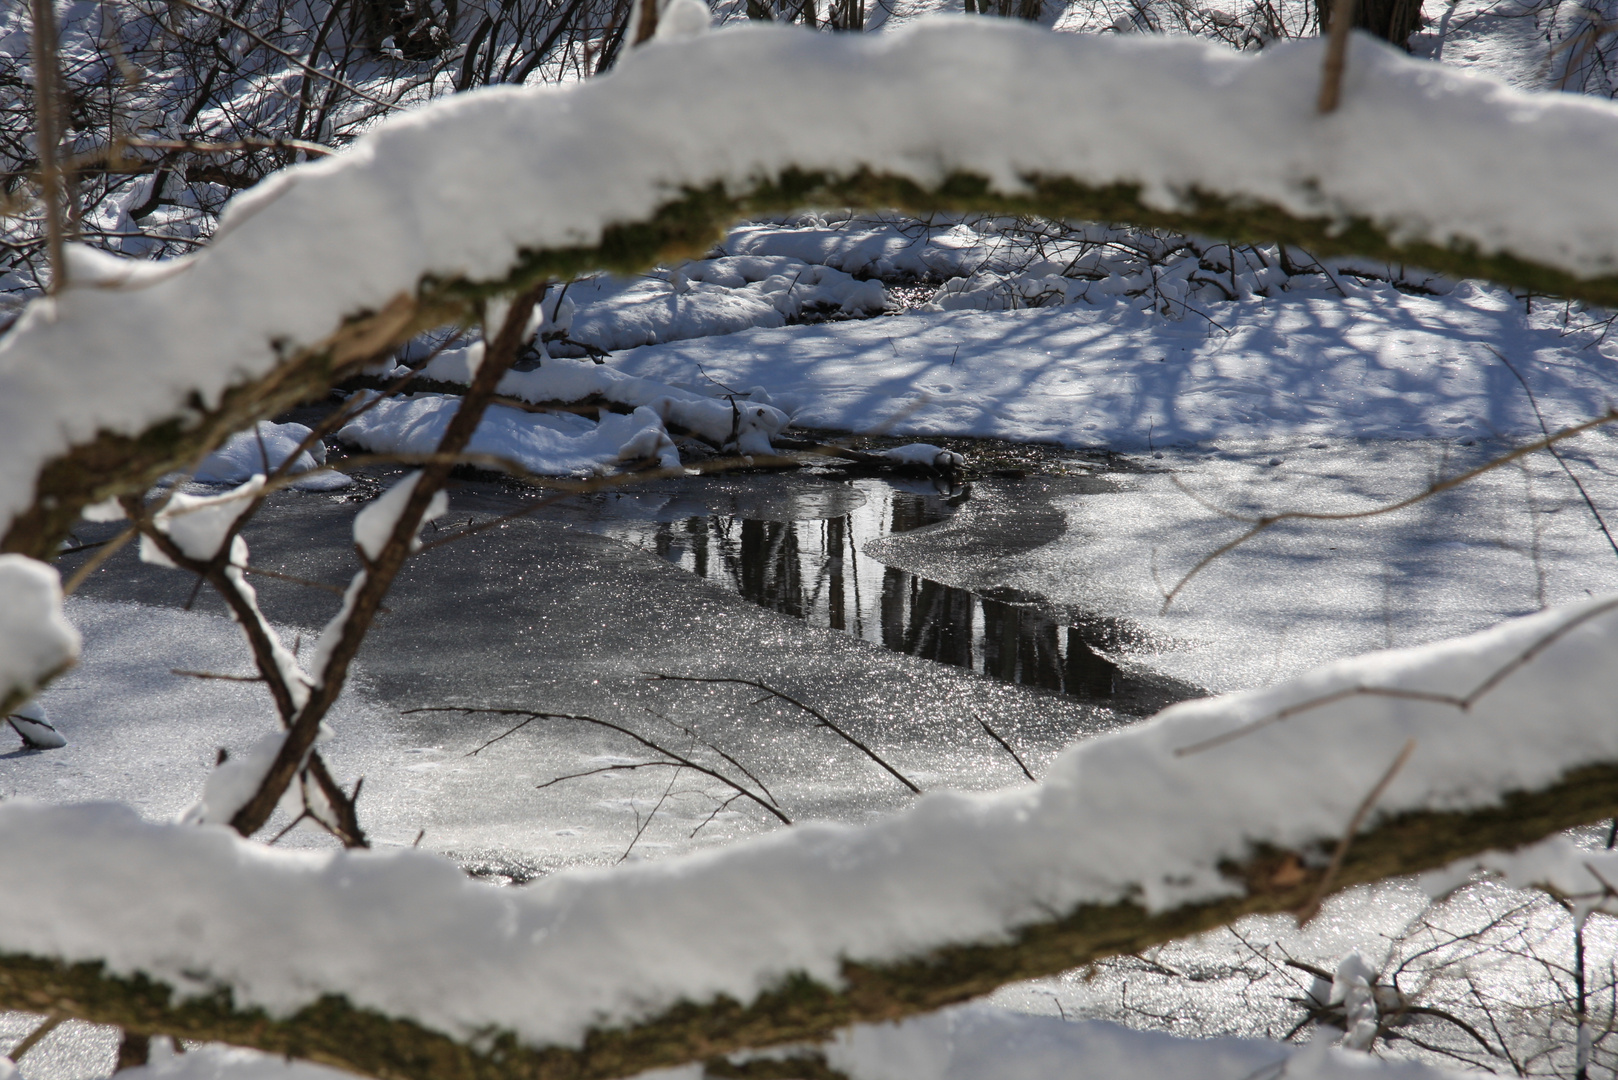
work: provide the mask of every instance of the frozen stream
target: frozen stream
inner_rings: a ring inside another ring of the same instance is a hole
[[[426,551],[402,575],[368,641],[323,753],[346,784],[365,776],[361,815],[378,845],[422,843],[496,882],[519,882],[564,866],[661,856],[778,827],[710,782],[662,770],[613,771],[541,788],[554,777],[637,762],[637,747],[621,736],[564,720],[538,721],[472,755],[513,723],[505,717],[409,710],[432,706],[517,707],[599,716],[682,746],[679,723],[746,763],[792,817],[858,821],[901,807],[912,797],[890,775],[796,709],[737,685],[648,681],[645,672],[758,680],[824,710],[922,788],[988,789],[1022,781],[1018,767],[978,724],[987,721],[1038,773],[1061,748],[1193,693],[1264,683],[1340,655],[1446,637],[1591,591],[1618,589],[1618,560],[1556,464],[1534,460],[1398,515],[1271,532],[1205,570],[1164,614],[1161,590],[1242,527],[1218,511],[1361,507],[1400,495],[1491,451],[1489,446],[1339,442],[1198,448],[1106,466],[1073,458],[1045,475],[980,481],[967,493],[920,483],[802,474],[694,479],[572,501]],[[125,800],[150,816],[173,816],[195,797],[219,747],[243,748],[275,721],[257,686],[171,674],[171,670],[244,674],[249,661],[220,605],[206,593],[184,612],[193,585],[183,574],[142,565],[125,549],[89,580],[69,605],[86,638],[84,662],[45,696],[70,745],[59,751],[0,755],[0,796]],[[1305,931],[1273,918],[1079,976],[1001,990],[995,1000],[1023,1011],[1109,1016],[1183,1032],[1285,1035],[1299,1015],[1287,999],[1309,980],[1283,963],[1288,955],[1328,967],[1353,948],[1379,963],[1424,909],[1415,891],[1396,884],[1343,896]],[[337,586],[352,572],[349,496],[282,493],[248,533],[254,567]],[[106,1073],[107,1036],[69,1025],[28,1058],[28,1080],[76,1080]],[[269,614],[306,645],[336,607],[329,592],[261,574],[254,580]],[[433,542],[506,513],[533,497],[500,484],[461,482]],[[1598,505],[1611,505],[1611,456],[1602,437],[1572,459]],[[1485,984],[1531,1004],[1544,998],[1543,971],[1521,965],[1493,970]],[[1486,895],[1469,901],[1468,917],[1487,918],[1511,899]],[[282,843],[325,844],[300,829]]]

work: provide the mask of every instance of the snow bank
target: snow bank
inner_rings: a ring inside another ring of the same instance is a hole
[[[860,281],[835,268],[788,257],[737,256],[687,262],[661,274],[626,281],[607,277],[570,284],[567,298],[578,305],[566,335],[572,340],[611,352],[653,343],[727,334],[754,327],[778,327],[811,313],[855,317],[881,314],[887,302],[886,290],[879,281]]]
[[[572,413],[534,413],[495,404],[488,408],[468,447],[468,453],[491,455],[515,462],[534,473],[550,475],[589,475],[611,465],[652,458],[664,467],[677,468],[681,460],[658,414],[642,406],[629,415],[604,414],[599,423]],[[426,454],[434,452],[463,399],[450,395],[425,394],[381,401],[338,431],[337,438],[377,453]]]
[[[708,341],[651,346],[612,358],[625,375],[695,385],[706,377],[732,386],[760,386],[774,399],[799,403],[793,422],[807,427],[922,435],[976,435],[1132,450],[1246,437],[1489,438],[1539,436],[1536,418],[1522,387],[1490,347],[1504,353],[1529,380],[1548,423],[1556,427],[1598,416],[1618,395],[1618,367],[1584,338],[1533,326],[1507,291],[1465,282],[1446,298],[1411,296],[1387,286],[1366,287],[1350,297],[1311,295],[1246,300],[1213,310],[1228,333],[1195,316],[1172,321],[1122,298],[1091,305],[989,313],[966,311],[746,332]]]
[[[769,224],[744,224],[732,230],[723,245],[732,254],[795,259],[836,268],[848,273],[881,278],[950,278],[968,275],[994,262],[996,254],[1003,249],[995,237],[985,237],[964,223],[954,223],[935,228],[910,219],[891,220],[880,217],[855,216],[840,220],[811,215],[795,228]]]
[[[305,490],[332,490],[348,486],[353,482],[344,474],[332,472],[313,472],[326,463],[325,444],[317,439],[307,451],[298,449],[313,432],[307,426],[295,423],[279,424],[269,421],[260,421],[255,428],[232,435],[223,446],[205,459],[192,478],[198,482],[239,484],[256,474],[267,474],[277,469],[296,454],[287,475],[303,477],[290,486]]]
[[[0,698],[15,692],[29,693],[45,678],[77,659],[80,638],[63,614],[60,576],[55,568],[20,555],[0,553]]]
[[[625,868],[563,872],[523,890],[491,890],[423,851],[296,853],[261,847],[226,831],[146,823],[121,806],[0,803],[0,904],[12,910],[54,910],[56,918],[0,924],[0,950],[79,960],[105,957],[112,972],[142,971],[193,993],[231,984],[238,1002],[286,1014],[326,992],[463,1037],[494,1024],[537,1044],[575,1044],[589,1028],[647,1017],[678,1002],[729,994],[744,1003],[795,970],[834,985],[845,957],[875,963],[915,955],[949,942],[990,941],[1076,905],[1136,899],[1155,911],[1238,891],[1218,867],[1261,841],[1290,849],[1334,839],[1411,739],[1416,749],[1382,794],[1378,812],[1488,806],[1509,790],[1541,788],[1580,764],[1618,761],[1618,734],[1608,707],[1617,689],[1618,599],[1601,599],[1524,618],[1467,639],[1338,662],[1270,689],[1181,704],[1144,724],[1074,746],[1054,763],[1042,785],[985,795],[930,793],[907,812],[866,826],[798,825],[734,847]],[[1461,696],[1546,642],[1550,643],[1463,711],[1442,703],[1352,692],[1365,686]]]
[[[591,472],[608,463],[657,458],[664,467],[677,467],[680,460],[664,425],[705,439],[716,446],[746,454],[772,454],[771,438],[786,428],[790,419],[761,388],[719,398],[667,383],[624,374],[610,366],[549,356],[533,371],[509,371],[495,389],[498,395],[535,404],[607,404],[633,409],[629,417],[604,414],[598,423],[570,413],[533,413],[502,406],[491,406],[473,439],[470,450],[509,457],[535,472],[553,474]],[[459,399],[419,394],[412,398],[381,402],[339,430],[336,437],[378,452],[428,452],[434,449]],[[420,369],[422,379],[468,385],[482,361],[483,342],[441,353]],[[405,373],[397,367],[389,375]]]
[[[192,257],[127,274],[123,287],[74,289],[32,304],[0,347],[0,518],[26,506],[39,465],[102,429],[129,433],[179,413],[192,390],[211,403],[228,386],[271,369],[287,348],[320,341],[349,316],[413,292],[423,277],[503,280],[524,249],[595,244],[608,224],[644,220],[683,185],[745,187],[788,166],[850,173],[866,167],[931,185],[956,169],[982,174],[1000,191],[1019,191],[1027,175],[1067,175],[1093,185],[1138,182],[1151,205],[1172,208],[1186,189],[1273,202],[1299,215],[1371,218],[1408,240],[1469,244],[1591,276],[1618,267],[1618,210],[1604,192],[1618,165],[1618,105],[1567,94],[1527,95],[1360,38],[1351,51],[1343,108],[1326,118],[1313,111],[1322,42],[1282,42],[1253,57],[1187,38],[1058,35],[1004,20],[939,20],[889,35],[823,35],[758,24],[649,45],[609,76],[566,87],[506,88],[449,98],[382,124],[351,151],[282,172],[233,201],[210,248]],[[1050,108],[1051,101],[1085,102],[1085,108]],[[1038,125],[1007,122],[1036,114]]]

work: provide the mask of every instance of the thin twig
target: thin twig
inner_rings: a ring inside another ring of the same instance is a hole
[[[1170,478],[1183,494],[1220,516],[1251,525],[1247,531],[1201,558],[1166,595],[1160,613],[1166,613],[1175,598],[1201,571],[1224,555],[1278,524],[1288,521],[1341,521],[1361,519],[1396,512],[1469,482],[1479,476],[1590,430],[1618,421],[1618,407],[1613,407],[1597,417],[1566,428],[1528,444],[1523,445],[1480,465],[1451,477],[1436,481],[1418,493],[1388,504],[1364,510],[1335,512],[1307,511],[1289,511],[1256,517],[1245,515],[1217,506],[1191,491],[1175,477]]]
[[[1387,687],[1351,686],[1300,702],[1216,736],[1174,750],[1177,757],[1201,752],[1233,741],[1263,728],[1317,708],[1356,696],[1373,696],[1450,706],[1465,712],[1512,674],[1530,662],[1564,636],[1585,623],[1618,608],[1618,597],[1597,605],[1559,625],[1487,677],[1466,694],[1460,695]]]
[[[265,681],[263,675],[236,675],[174,668],[169,670],[171,675],[189,677],[206,680],[215,680],[248,683]]]
[[[247,35],[260,45],[288,60],[307,73],[330,83],[384,109],[393,109],[397,104],[384,101],[335,76],[321,71],[294,54],[275,45],[244,24],[222,12],[216,11],[192,0],[171,0],[171,1],[220,21]]]
[[[721,773],[668,749],[627,727],[613,722],[578,714],[561,714],[522,709],[504,708],[439,706],[405,710],[404,715],[425,712],[457,712],[486,715],[524,716],[525,721],[485,744],[480,750],[526,726],[531,721],[541,719],[563,719],[595,725],[620,733],[680,765],[719,781],[749,799],[787,825],[793,824],[788,816],[766,799]]]
[[[974,719],[978,720],[983,729],[1010,755],[1027,778],[1031,781],[1037,782],[1037,780],[1022,759],[1006,740],[978,715],[974,714]]]
[[[30,1050],[65,1021],[68,1017],[62,1016],[50,1016],[30,1032],[13,1048],[6,1055],[13,1063],[17,1063]]]
[[[1317,914],[1341,867],[1353,839],[1376,803],[1417,748],[1417,739],[1410,738],[1392,763],[1357,808],[1338,844],[1325,872],[1310,899],[1297,914],[1297,924],[1300,928],[1308,923]]]
[[[1618,540],[1615,540],[1602,515],[1584,486],[1555,445],[1551,444],[1546,448],[1578,491],[1587,508],[1614,552],[1618,556]],[[1550,433],[1536,397],[1525,378],[1505,355],[1491,345],[1485,343],[1484,347],[1498,358],[1522,386],[1534,413],[1542,435],[1548,438]]]

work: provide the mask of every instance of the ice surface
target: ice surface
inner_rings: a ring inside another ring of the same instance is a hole
[[[858,1025],[839,1035],[825,1050],[829,1064],[852,1080],[1048,1080],[1056,1076],[1082,1075],[1093,1080],[1135,1080],[1142,1075],[1172,1076],[1190,1080],[1243,1080],[1255,1074],[1282,1068],[1291,1080],[1461,1080],[1463,1073],[1317,1047],[1284,1047],[1268,1041],[1228,1039],[1192,1040],[1095,1021],[1069,1023],[1050,1017],[1020,1016],[981,1006],[965,1006],[891,1025]],[[149,1063],[128,1072],[128,1080],[331,1080],[348,1075],[321,1066],[242,1049],[207,1044],[176,1055],[165,1038],[154,1039]],[[702,1066],[643,1073],[637,1080],[703,1080]]]
[[[1123,619],[1140,637],[1110,658],[1218,692],[1264,685],[1339,657],[1470,633],[1516,615],[1618,589],[1618,557],[1568,475],[1544,452],[1397,513],[1346,521],[1292,521],[1276,526],[1212,562],[1188,582],[1165,612],[1163,595],[1200,561],[1251,527],[1233,518],[1288,511],[1353,512],[1391,503],[1496,456],[1504,447],[1492,441],[1469,447],[1435,441],[1245,440],[1234,434],[1206,450],[1160,451],[1143,471],[1106,473],[1113,490],[1076,494],[1050,484],[1061,525],[1025,551],[982,547],[996,532],[1013,537],[1033,527],[1016,482],[990,481],[950,521],[922,533],[881,540],[869,549],[872,557],[947,584],[978,591],[1005,587],[1083,616]],[[1564,458],[1599,508],[1618,500],[1618,441],[1596,431],[1563,444]]]

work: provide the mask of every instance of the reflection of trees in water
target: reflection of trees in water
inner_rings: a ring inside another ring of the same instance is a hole
[[[658,525],[654,547],[663,558],[681,563],[689,553],[689,569],[704,579],[719,579],[745,598],[763,607],[863,637],[869,621],[885,647],[924,659],[974,670],[1007,681],[1085,697],[1110,696],[1115,692],[1116,667],[1092,650],[1079,630],[1049,618],[1033,608],[980,595],[885,566],[873,613],[863,609],[858,570],[858,542],[850,516],[792,523],[711,516]],[[948,512],[923,495],[895,491],[886,517],[889,533],[907,532],[942,520]]]
[[[739,553],[734,557],[726,553],[727,567],[744,597],[770,609],[801,618],[806,615],[803,575],[800,560],[799,523],[745,520],[741,523]]]

